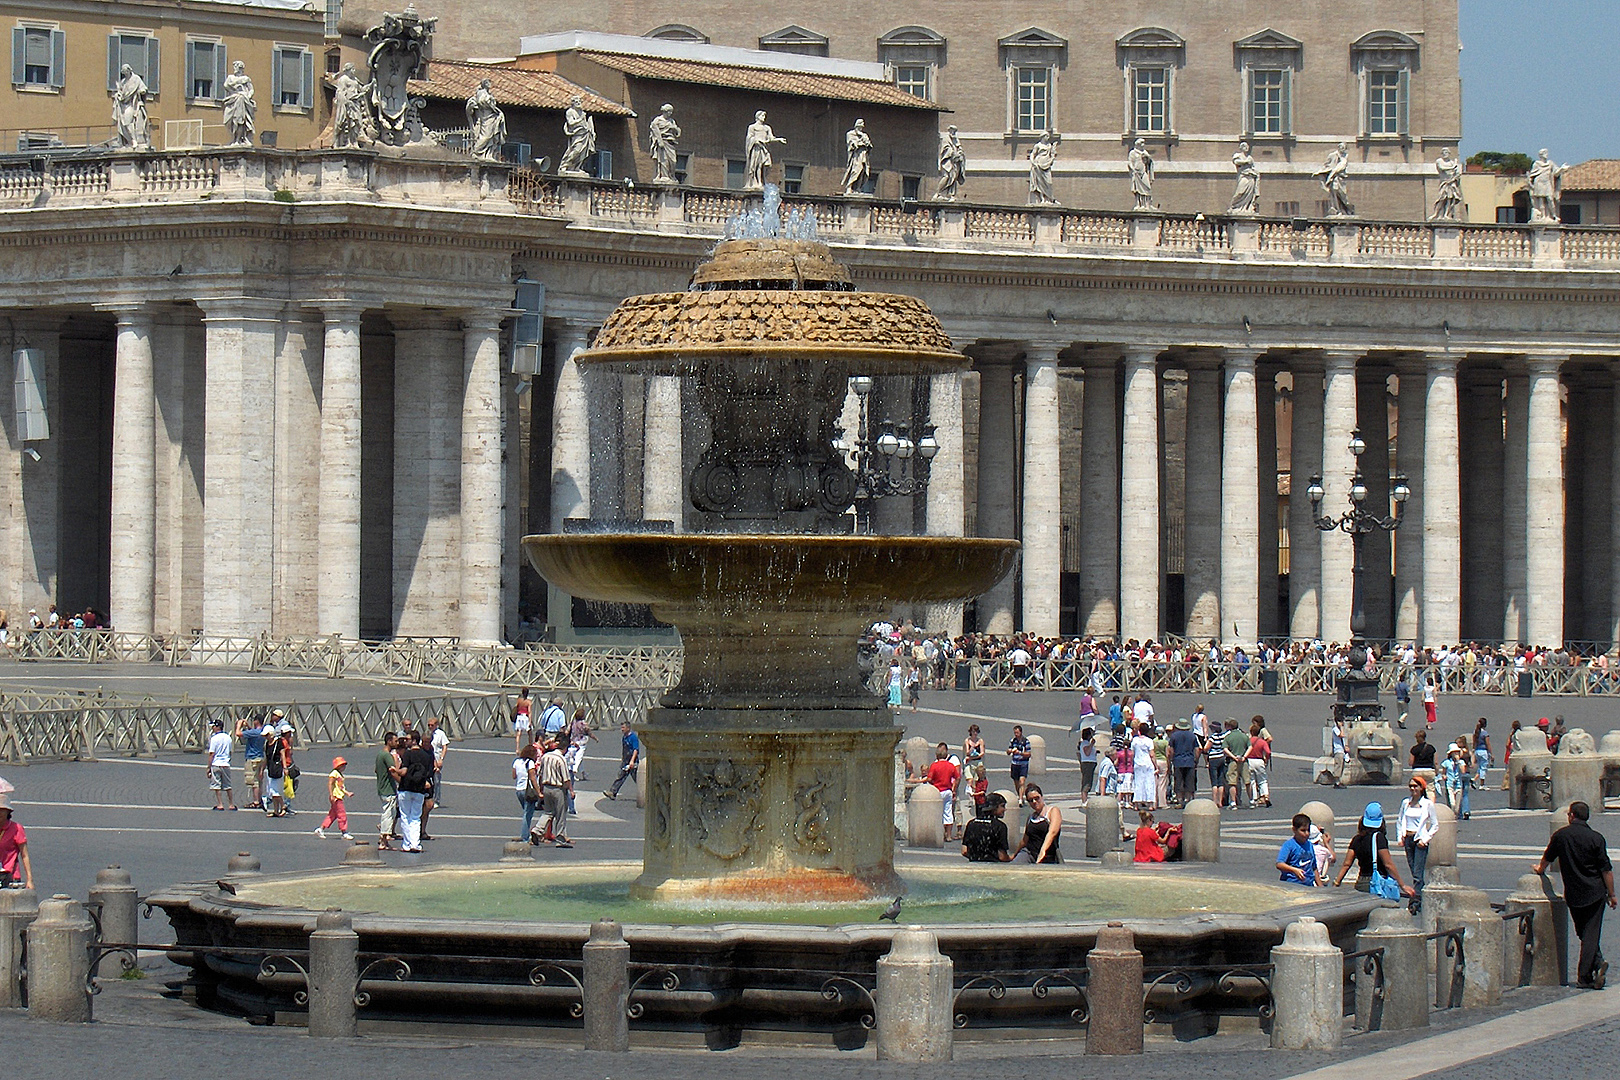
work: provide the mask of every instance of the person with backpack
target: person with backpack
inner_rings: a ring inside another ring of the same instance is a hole
[[[262,806],[266,816],[281,817],[291,812],[286,805],[285,793],[287,783],[286,772],[290,757],[286,734],[282,732],[281,726],[267,723],[264,728],[265,740],[265,795],[262,801]]]
[[[408,853],[421,853],[421,834],[423,806],[431,790],[434,764],[432,753],[423,748],[420,733],[412,732],[408,743],[401,754],[401,763],[404,773],[398,782],[398,802],[402,833],[402,851]]]

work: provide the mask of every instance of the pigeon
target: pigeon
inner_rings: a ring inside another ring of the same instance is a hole
[[[225,880],[221,879],[216,881],[217,887],[222,891],[233,896],[237,894],[237,889],[233,884]]]
[[[896,897],[892,903],[879,917],[879,921],[888,920],[896,922],[901,911],[902,901],[902,897]]]

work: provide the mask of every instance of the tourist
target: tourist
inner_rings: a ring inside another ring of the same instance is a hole
[[[262,801],[262,807],[266,816],[276,817],[285,816],[287,812],[284,799],[286,779],[285,772],[288,755],[285,745],[285,737],[280,733],[280,724],[268,723],[264,726],[265,738],[265,795]]]
[[[1605,838],[1589,826],[1590,806],[1582,801],[1573,801],[1567,809],[1567,825],[1554,833],[1541,858],[1531,865],[1533,872],[1541,876],[1554,861],[1559,863],[1569,913],[1581,945],[1576,984],[1581,988],[1602,989],[1606,983],[1607,963],[1602,957],[1600,944],[1604,903],[1615,909],[1617,902],[1612,864],[1607,852]],[[0,841],[0,858],[5,850]]]
[[[1292,834],[1279,849],[1276,860],[1276,867],[1283,882],[1314,887],[1318,885],[1316,852],[1309,839],[1313,823],[1310,817],[1303,813],[1297,813],[1291,820]]]
[[[560,738],[562,732],[566,729],[568,722],[567,716],[564,710],[564,705],[562,697],[553,697],[551,701],[541,714],[539,724],[540,730],[535,741],[544,741],[540,737]]]
[[[533,744],[533,726],[531,714],[533,706],[529,687],[523,686],[512,705],[512,719],[515,742],[515,752],[520,751],[524,745]]]
[[[970,861],[981,862],[1010,862],[1012,857],[1009,852],[1009,837],[1004,819],[1006,811],[1006,798],[998,793],[991,793],[963,832],[961,854]]]
[[[1153,809],[1156,805],[1156,777],[1153,740],[1150,733],[1151,729],[1147,722],[1140,722],[1136,729],[1136,734],[1131,740],[1129,751],[1132,768],[1132,802],[1139,809]]]
[[[266,727],[260,718],[239,717],[235,730],[236,736],[243,740],[244,754],[244,765],[243,776],[245,793],[248,799],[242,806],[249,809],[263,809],[262,789],[264,782]],[[279,719],[279,709],[271,718]]]
[[[568,798],[571,791],[571,784],[565,758],[555,737],[546,741],[539,765],[541,800],[541,816],[533,826],[530,835],[530,844],[539,844],[549,838],[556,848],[573,848],[566,832]]]
[[[397,834],[399,822],[398,795],[398,782],[403,773],[397,750],[399,737],[392,731],[384,734],[383,746],[379,750],[374,761],[374,771],[377,792],[381,805],[378,828],[379,832],[378,849],[383,850],[392,850],[391,838]]]
[[[1010,763],[1010,775],[1021,806],[1026,802],[1026,783],[1032,751],[1030,741],[1024,736],[1022,725],[1014,725],[1011,739],[1009,743],[1008,752]]]
[[[1429,796],[1428,783],[1421,777],[1413,776],[1408,783],[1410,797],[1401,803],[1397,823],[1399,840],[1406,854],[1413,881],[1413,894],[1411,908],[1414,913],[1420,911],[1429,844],[1438,829],[1438,822],[1433,801]]]
[[[215,799],[214,811],[223,811],[227,809],[233,811],[237,809],[232,791],[231,753],[233,744],[232,737],[223,730],[223,722],[215,719],[210,725],[211,732],[205,752],[208,762],[208,780]]]
[[[429,831],[429,820],[433,810],[442,808],[442,772],[449,741],[447,733],[442,726],[442,717],[432,715],[427,721],[428,731],[421,736],[421,746],[433,759],[433,772],[424,803],[421,817],[420,840],[429,841],[436,839]]]
[[[1152,724],[1154,720],[1155,710],[1147,693],[1142,693],[1132,705],[1131,711],[1137,726],[1143,723]]]
[[[1155,781],[1155,809],[1168,805],[1170,794],[1170,772],[1167,730],[1154,728],[1149,732],[1153,741],[1153,750]]]
[[[1111,733],[1120,731],[1124,724],[1122,707],[1120,695],[1113,695],[1111,704],[1109,708],[1110,728]]]
[[[1084,805],[1094,782],[1098,766],[1098,755],[1094,730],[1091,726],[1086,726],[1080,732],[1080,739],[1077,745],[1077,756],[1082,772],[1082,780],[1080,796],[1081,805]]]
[[[1331,722],[1330,753],[1334,788],[1345,788],[1344,778],[1349,764],[1348,744],[1342,717],[1335,716]]]
[[[1030,654],[1024,646],[1020,640],[1008,654],[1007,658],[1011,667],[1014,692],[1022,692],[1026,690],[1030,679],[1032,658]]]
[[[26,832],[22,825],[13,819],[13,809],[8,794],[0,793],[0,888],[13,888],[34,889],[34,880]]]
[[[1248,759],[1251,739],[1239,729],[1237,719],[1228,717],[1225,722],[1226,730],[1222,738],[1227,759],[1227,785],[1232,791],[1232,806],[1237,809],[1247,795],[1250,772],[1250,763]],[[1247,804],[1251,809],[1254,805],[1251,797]]]
[[[291,723],[283,720],[277,727],[281,755],[283,763],[282,794],[283,813],[290,816],[296,813],[293,804],[296,798],[301,772],[294,760],[293,746],[296,736]]]
[[[1371,893],[1374,871],[1396,882],[1402,896],[1414,897],[1413,889],[1402,881],[1390,852],[1382,806],[1379,802],[1370,802],[1360,819],[1356,833],[1348,843],[1345,858],[1334,884],[1340,887],[1353,864],[1357,869],[1357,878],[1353,886],[1358,892]]]
[[[1216,730],[1220,725],[1210,724],[1210,730],[1203,741],[1203,751],[1207,764],[1212,793],[1217,809],[1226,806],[1228,793],[1231,792],[1231,805],[1237,806],[1236,792],[1228,786],[1227,754],[1221,732]]]
[[[1477,721],[1472,740],[1475,763],[1474,784],[1481,790],[1485,789],[1487,784],[1487,773],[1490,767],[1491,747],[1487,728],[1488,722],[1485,717],[1480,717]]]
[[[1436,767],[1436,748],[1428,742],[1426,729],[1420,729],[1415,734],[1415,741],[1409,753],[1410,762],[1412,769],[1434,771]]]
[[[329,812],[315,831],[316,836],[325,839],[325,829],[335,824],[339,830],[342,838],[352,840],[353,838],[348,829],[345,801],[350,794],[345,785],[344,770],[347,764],[346,759],[340,756],[334,758],[328,777],[329,801]]]
[[[531,840],[533,820],[540,803],[540,782],[536,772],[537,753],[534,744],[530,743],[522,747],[512,763],[514,789],[523,817],[519,840]]]
[[[421,746],[420,733],[412,731],[400,755],[400,761],[403,772],[397,783],[399,816],[401,820],[402,850],[407,853],[421,853],[423,808],[432,784],[433,756]]]
[[[583,761],[587,744],[591,741],[599,741],[587,720],[586,709],[582,706],[576,708],[569,732],[568,749],[565,756],[568,762],[571,774],[576,784],[590,778],[583,772]],[[571,804],[570,813],[574,812]]]
[[[1201,741],[1193,729],[1191,720],[1179,718],[1168,738],[1168,748],[1175,777],[1175,797],[1177,807],[1183,807],[1196,796],[1198,758],[1202,748]]]
[[[1338,858],[1333,850],[1333,839],[1330,833],[1318,825],[1313,821],[1309,831],[1308,840],[1316,854],[1316,877],[1319,884],[1325,885],[1327,878],[1327,867]]]
[[[1509,731],[1505,740],[1503,757],[1504,775],[1501,785],[1501,790],[1508,790],[1511,783],[1511,759],[1516,733],[1523,729],[1520,721],[1516,719],[1511,722]]]
[[[1078,717],[1074,725],[1070,728],[1071,733],[1078,732],[1085,726],[1090,725],[1094,727],[1097,714],[1096,698],[1088,685],[1082,692],[1078,709]]]
[[[1422,696],[1425,712],[1426,726],[1432,729],[1437,720],[1437,688],[1435,676],[1430,672],[1425,672],[1423,679]]]
[[[1448,750],[1447,756],[1441,763],[1438,776],[1445,801],[1461,821],[1470,817],[1469,792],[1469,771],[1465,748],[1459,745],[1453,745]]]
[[[1406,721],[1410,706],[1410,696],[1411,690],[1408,673],[1404,668],[1399,674],[1394,689],[1396,704],[1396,723],[1402,729],[1406,728]]]
[[[985,744],[977,724],[970,724],[963,745],[962,761],[964,769],[982,769],[984,764]]]
[[[609,800],[615,800],[622,785],[627,777],[634,780],[639,787],[638,769],[640,762],[641,750],[639,738],[632,728],[631,722],[627,719],[621,722],[621,767],[613,783],[604,793]]]
[[[1134,850],[1133,861],[1140,863],[1154,863],[1181,860],[1182,826],[1178,824],[1156,823],[1152,812],[1143,810],[1139,812],[1139,826],[1134,835]]]
[[[961,769],[949,759],[950,752],[947,744],[942,742],[936,746],[936,759],[929,767],[924,778],[939,791],[942,799],[943,838],[948,843],[953,837],[953,829],[955,825],[954,800],[956,788],[961,778]]]
[[[890,660],[887,679],[887,704],[892,714],[897,714],[902,704],[904,688],[904,676],[899,657]]]
[[[1028,784],[1024,790],[1031,812],[1018,848],[1013,854],[1012,861],[1031,864],[1054,863],[1062,863],[1059,845],[1062,818],[1059,808],[1046,806],[1042,789],[1038,785]]]
[[[1265,728],[1263,717],[1257,714],[1251,721],[1248,748],[1246,752],[1246,763],[1250,779],[1250,806],[1270,807],[1269,784],[1269,766],[1272,755],[1272,750],[1269,730]]]

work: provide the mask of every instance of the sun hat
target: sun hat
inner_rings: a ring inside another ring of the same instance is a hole
[[[1536,726],[1539,728],[1546,728],[1550,726],[1550,722],[1548,718],[1544,717],[1537,721]]]
[[[1175,727],[1179,730],[1191,730],[1191,722],[1186,718],[1181,718],[1176,721]]]
[[[346,767],[347,763],[346,759],[340,756],[333,758],[332,764],[332,768],[336,769]]]
[[[1381,828],[1384,821],[1383,811],[1380,803],[1375,801],[1367,804],[1360,823],[1367,828]]]
[[[284,710],[278,708],[271,711],[271,716],[275,718],[284,718],[285,714]]]
[[[13,809],[12,805],[7,794],[0,793],[0,809],[9,810]]]
[[[277,728],[278,732],[285,733],[292,733],[293,731],[292,725],[288,722],[284,720]]]

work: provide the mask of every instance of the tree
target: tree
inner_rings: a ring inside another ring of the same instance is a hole
[[[1469,156],[1466,161],[1467,165],[1476,167],[1484,171],[1502,174],[1526,174],[1532,165],[1532,158],[1525,153],[1492,151],[1482,151]]]

